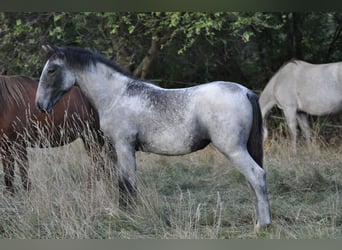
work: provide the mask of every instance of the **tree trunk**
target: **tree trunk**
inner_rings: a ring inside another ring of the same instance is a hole
[[[152,66],[153,63],[159,53],[160,49],[160,46],[156,39],[152,39],[151,45],[147,53],[137,68],[134,70],[133,75],[142,79],[146,79],[147,75],[150,73]]]
[[[302,48],[301,44],[302,40],[302,34],[300,29],[302,21],[302,17],[300,13],[293,13],[293,27],[294,41],[294,45],[295,57],[298,59],[302,59]]]
[[[326,55],[326,59],[327,61],[331,59],[330,58],[333,52],[333,50],[335,47],[336,42],[338,42],[340,38],[341,40],[342,29],[342,25],[338,25],[334,33],[333,37],[331,41]]]
[[[302,21],[301,13],[297,13],[293,12],[295,13],[289,13],[287,16],[287,48],[288,60],[294,58],[298,59],[302,59],[302,48],[301,44],[302,38],[302,34],[300,29]]]
[[[146,79],[147,77],[150,73],[152,69],[153,64],[158,55],[160,51],[161,45],[166,43],[170,36],[169,34],[165,34],[161,37],[160,38],[158,34],[153,34],[151,40],[151,44],[149,49],[147,53],[137,68],[134,70],[133,75],[142,79]]]
[[[293,58],[294,57],[293,44],[293,34],[292,17],[293,13],[288,13],[286,16],[286,26],[287,42],[286,46],[287,52],[287,56],[286,60],[289,60]]]

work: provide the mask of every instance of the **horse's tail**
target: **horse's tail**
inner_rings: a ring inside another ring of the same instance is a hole
[[[250,133],[247,144],[247,148],[249,153],[258,165],[262,167],[263,165],[263,121],[261,111],[258,100],[258,96],[254,93],[253,92],[249,92],[248,91],[247,96],[252,106],[253,112],[253,118],[252,125]]]

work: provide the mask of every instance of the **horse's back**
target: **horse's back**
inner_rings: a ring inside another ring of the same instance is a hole
[[[312,64],[302,61],[296,60],[285,65],[274,77],[275,84],[274,89],[274,94],[279,106],[284,109],[291,107],[314,115],[323,115],[340,111],[342,107],[342,63]]]
[[[250,92],[249,89],[239,84],[231,82],[217,81],[200,86],[196,92],[196,96],[194,96],[196,102],[202,109],[209,108],[213,108],[217,111],[221,111],[226,112],[230,109],[236,109],[245,103],[249,103],[247,101],[246,94]]]
[[[302,83],[297,82],[297,94],[299,106],[299,109],[304,111],[310,114],[317,115],[324,115],[339,112],[342,108],[342,63],[328,63],[330,64],[307,65],[303,68]]]

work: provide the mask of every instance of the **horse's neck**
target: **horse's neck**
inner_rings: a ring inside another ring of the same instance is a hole
[[[126,87],[125,87],[130,78],[114,71],[110,72],[110,71],[105,72],[96,70],[89,70],[91,71],[81,72],[77,78],[77,83],[83,93],[99,112],[107,109],[113,105],[119,99]]]

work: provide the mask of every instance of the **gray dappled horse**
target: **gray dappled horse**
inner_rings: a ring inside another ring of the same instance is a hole
[[[214,82],[184,89],[164,89],[143,81],[131,77],[123,72],[116,64],[100,55],[80,48],[43,46],[47,53],[47,61],[42,72],[36,97],[37,108],[48,113],[62,96],[76,83],[97,109],[99,113],[101,129],[110,140],[117,154],[120,196],[120,204],[125,205],[136,195],[136,163],[135,154],[136,150],[166,155],[183,155],[203,148],[211,142],[215,147],[232,160],[237,168],[247,179],[253,191],[256,201],[256,229],[271,224],[271,219],[266,184],[266,174],[262,166],[263,153],[262,120],[257,97],[252,91],[236,83],[224,82]]]
[[[296,154],[297,125],[297,121],[302,132],[310,149],[310,130],[308,121],[305,113],[312,115],[320,116],[337,113],[342,110],[342,62],[323,64],[312,64],[298,60],[292,60],[281,67],[267,84],[265,88],[262,92],[259,100],[263,118],[264,120],[271,108],[276,105],[283,110],[289,129],[290,135],[292,139],[292,148]]]

